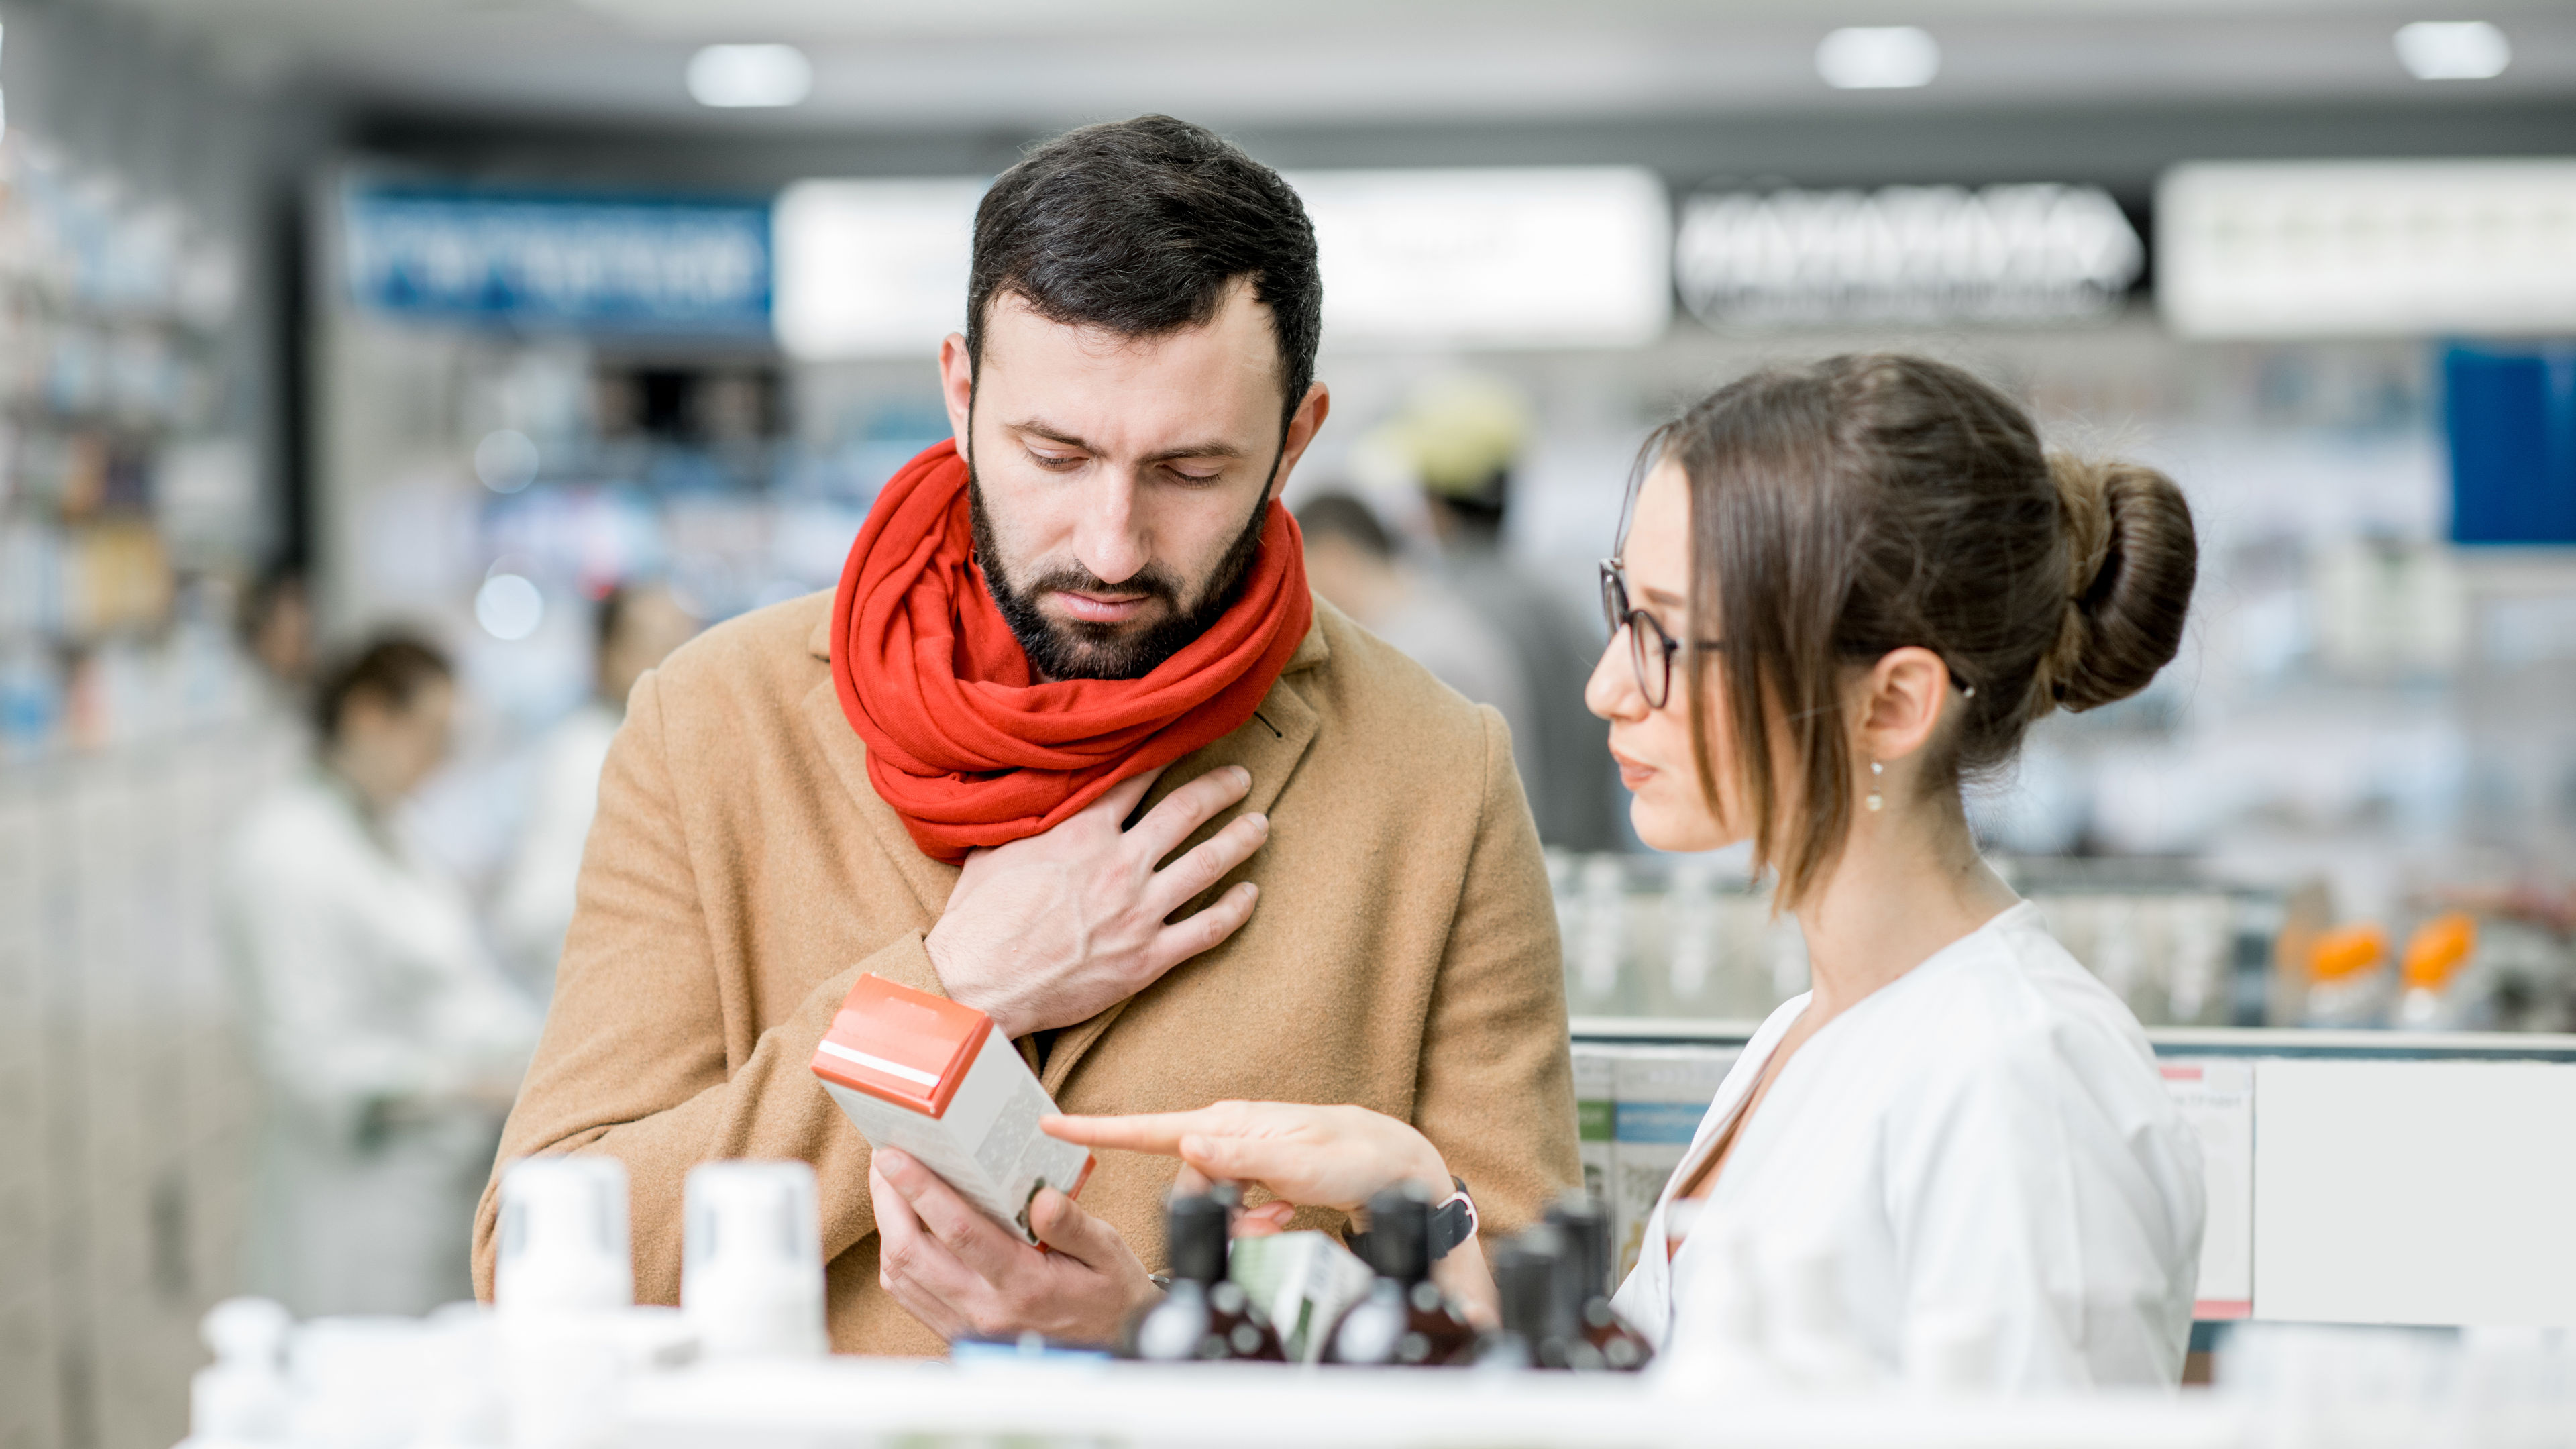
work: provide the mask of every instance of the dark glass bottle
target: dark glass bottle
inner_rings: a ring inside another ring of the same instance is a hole
[[[1345,1313],[1327,1341],[1326,1361],[1339,1364],[1442,1367],[1472,1362],[1478,1336],[1429,1279],[1429,1205],[1417,1189],[1391,1189],[1374,1196],[1369,1205],[1371,1224],[1362,1253],[1377,1276],[1368,1296]]]
[[[1610,1303],[1610,1232],[1607,1211],[1591,1193],[1579,1190],[1566,1194],[1547,1214],[1547,1221],[1564,1235],[1573,1273],[1569,1291],[1577,1296],[1575,1313],[1583,1340],[1600,1355],[1602,1366],[1619,1371],[1641,1368],[1653,1357],[1652,1345],[1619,1318]]]
[[[1171,1283],[1163,1298],[1138,1312],[1127,1325],[1121,1347],[1126,1357],[1162,1362],[1229,1360],[1286,1362],[1280,1337],[1252,1304],[1242,1288],[1226,1277],[1230,1211],[1227,1199],[1214,1195],[1174,1197],[1167,1213],[1167,1241]]]
[[[1499,1305],[1500,1327],[1479,1347],[1479,1364],[1525,1369],[1540,1367],[1540,1346],[1546,1337],[1558,1266],[1551,1244],[1525,1233],[1498,1246],[1492,1264]]]

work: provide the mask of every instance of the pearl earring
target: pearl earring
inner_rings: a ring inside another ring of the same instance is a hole
[[[1876,777],[1883,776],[1884,768],[1881,762],[1872,759],[1870,766],[1873,778],[1873,784],[1864,801],[1867,810],[1877,812],[1883,809],[1884,799],[1876,783]]]

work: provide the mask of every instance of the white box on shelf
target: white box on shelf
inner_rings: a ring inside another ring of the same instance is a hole
[[[2203,1152],[2206,1214],[2193,1317],[2203,1320],[2249,1318],[2253,1304],[2254,1118],[2253,1068],[2248,1062],[2219,1058],[2162,1060],[2159,1066],[2169,1093],[2199,1138]]]

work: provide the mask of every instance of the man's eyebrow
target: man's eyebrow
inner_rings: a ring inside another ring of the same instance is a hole
[[[1239,460],[1247,455],[1239,445],[1219,439],[1212,439],[1177,448],[1158,450],[1142,459],[1146,464],[1192,458]],[[1066,446],[1088,451],[1098,451],[1080,437],[1040,419],[1029,419],[1006,425],[1013,431],[1038,437]]]

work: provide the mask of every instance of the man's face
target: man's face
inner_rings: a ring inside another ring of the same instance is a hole
[[[1282,438],[1279,358],[1268,309],[1239,281],[1208,324],[1145,340],[1048,321],[1010,293],[994,299],[985,319],[981,368],[970,369],[962,338],[952,335],[942,348],[943,380],[953,427],[972,468],[979,559],[996,599],[1038,673],[1048,679],[1141,677],[1205,630],[1233,599],[1257,552],[1264,511],[1322,421],[1329,403],[1320,383],[1309,391]]]

